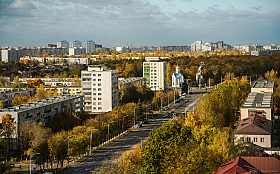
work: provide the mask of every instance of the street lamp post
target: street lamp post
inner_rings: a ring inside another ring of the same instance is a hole
[[[90,156],[92,151],[91,145],[92,143],[92,131],[95,130],[99,130],[97,129],[93,129],[91,130],[90,143]]]
[[[68,138],[68,154],[67,152],[68,158],[68,170],[69,168],[69,159],[70,161],[69,157],[70,153],[69,152],[69,138],[73,136],[77,136],[75,135],[69,135]]]
[[[110,138],[109,137],[109,131],[110,127],[109,129],[109,124],[114,122],[116,121],[112,121],[108,123],[108,142]]]
[[[31,162],[33,154],[34,155],[39,154],[41,153],[32,153],[34,154],[30,153],[30,174],[32,173]]]

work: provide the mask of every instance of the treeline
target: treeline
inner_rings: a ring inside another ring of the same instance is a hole
[[[194,113],[188,113],[186,120],[184,115],[180,115],[177,120],[173,119],[166,123],[161,127],[152,131],[143,149],[138,147],[131,152],[127,152],[123,154],[118,163],[112,165],[108,171],[105,170],[105,173],[188,173],[214,173],[220,165],[231,160],[235,157],[241,155],[254,155],[252,147],[241,144],[234,144],[234,127],[238,120],[238,112],[239,108],[250,91],[250,86],[246,76],[241,79],[235,78],[234,80],[226,81],[219,85],[218,89],[212,91],[203,98],[200,99],[199,104]]]

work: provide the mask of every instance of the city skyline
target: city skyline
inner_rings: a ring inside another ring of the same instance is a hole
[[[227,2],[220,0],[214,0],[210,2],[203,0],[167,0],[163,1],[151,0],[108,0],[104,1],[96,0],[92,1],[86,0],[82,1],[74,0],[57,0],[53,1],[39,0],[16,0],[10,1],[0,0],[0,47],[46,47],[48,43],[56,44],[56,42],[63,40],[71,41],[78,40],[83,41],[92,40],[97,44],[101,44],[106,47],[125,46],[129,45],[138,46],[189,45],[193,42],[200,40],[204,42],[215,42],[222,40],[231,45],[260,44],[258,45],[279,44],[280,35],[279,31],[280,27],[279,9],[280,1],[276,0],[263,1],[259,0],[251,0],[243,1],[239,0]]]

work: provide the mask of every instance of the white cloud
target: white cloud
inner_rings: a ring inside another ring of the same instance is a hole
[[[31,3],[27,0],[15,0],[10,6],[11,8],[26,9],[34,9],[36,8],[34,4]]]

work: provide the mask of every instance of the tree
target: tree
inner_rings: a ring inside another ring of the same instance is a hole
[[[144,119],[143,109],[142,104],[139,98],[137,105],[138,112],[137,119],[139,121],[143,121]]]
[[[2,138],[3,136],[6,144],[6,159],[9,160],[10,156],[10,152],[9,154],[12,144],[11,145],[12,140],[11,142],[12,138],[12,135],[14,135],[16,130],[15,123],[14,124],[14,119],[10,114],[6,114],[2,116],[2,127],[0,131],[0,134]]]
[[[167,86],[171,86],[172,84],[172,69],[170,63],[167,63],[167,69],[166,67],[167,71]]]
[[[13,86],[14,84],[15,88],[20,88],[22,83],[20,82],[22,81],[20,81],[18,76],[16,76],[13,81]]]
[[[0,86],[6,86],[7,80],[6,78],[2,77],[0,77]]]

